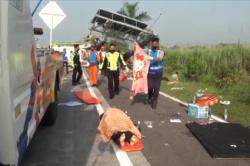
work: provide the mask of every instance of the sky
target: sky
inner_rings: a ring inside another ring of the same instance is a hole
[[[250,43],[250,1],[246,0],[139,0],[139,11],[147,11],[152,19],[146,22],[160,38],[162,44],[166,46],[179,45],[212,45],[223,42],[224,43],[238,43],[239,40],[242,43]],[[117,12],[121,7],[125,0],[57,0],[58,4],[65,13],[66,17],[56,28],[53,32],[53,41],[78,41],[83,39],[89,33],[88,29],[92,26],[90,22],[99,8]],[[39,38],[39,43],[44,46],[49,44],[49,29],[39,16],[38,14],[41,10],[48,2],[48,0],[44,0],[33,17],[33,24],[44,29],[44,35]],[[39,0],[31,0],[31,11],[35,6]],[[131,0],[128,2],[137,2],[132,0]],[[161,13],[160,19],[157,19]]]

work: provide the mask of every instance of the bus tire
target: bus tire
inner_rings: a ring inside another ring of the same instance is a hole
[[[55,101],[49,105],[42,120],[42,125],[47,126],[53,126],[55,124],[57,117],[58,106],[57,97],[57,91],[55,88],[54,93],[55,97]]]

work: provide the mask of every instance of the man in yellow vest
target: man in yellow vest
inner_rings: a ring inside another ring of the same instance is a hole
[[[119,94],[119,72],[120,66],[125,67],[126,65],[126,64],[122,56],[119,52],[116,51],[116,45],[112,43],[110,46],[109,52],[106,55],[104,59],[103,69],[107,69],[108,86],[109,94],[109,98],[112,99],[113,99],[115,94]]]

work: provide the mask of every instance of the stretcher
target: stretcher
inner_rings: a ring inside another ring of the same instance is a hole
[[[125,143],[125,145],[121,147],[119,147],[122,151],[129,152],[136,151],[140,151],[144,149],[144,145],[140,139],[138,139],[138,142],[133,145],[128,144],[130,143]]]
[[[91,92],[83,91],[77,91],[76,93],[75,91],[75,96],[83,102],[88,105],[100,104],[101,102],[101,100],[97,98],[92,96],[90,93]]]

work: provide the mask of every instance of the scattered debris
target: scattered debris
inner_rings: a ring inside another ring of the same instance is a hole
[[[170,115],[174,118],[177,119],[181,117],[181,116],[180,112],[177,112],[177,113]]]
[[[144,121],[144,124],[149,128],[153,128],[152,121]]]
[[[165,143],[164,146],[169,146],[169,144],[167,143]]]
[[[159,122],[159,126],[163,126],[165,123],[165,121],[163,120]]]
[[[221,99],[220,104],[225,105],[230,105],[232,103],[229,101],[225,101],[227,100],[223,101]]]
[[[210,118],[211,113],[212,115],[211,111],[211,108],[208,106],[200,106],[196,104],[188,104],[187,111],[189,116],[193,118],[201,119]]]
[[[180,123],[183,122],[179,119],[170,119],[170,122],[173,123]]]
[[[62,106],[67,106],[71,107],[83,105],[83,103],[76,101],[70,101],[68,102],[60,103],[57,105]]]
[[[231,144],[230,147],[233,148],[237,148],[237,145],[233,144]]]
[[[172,87],[171,90],[183,90],[185,88],[183,87]]]

